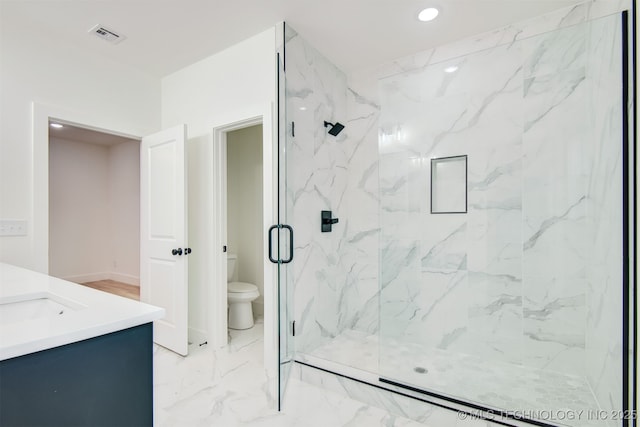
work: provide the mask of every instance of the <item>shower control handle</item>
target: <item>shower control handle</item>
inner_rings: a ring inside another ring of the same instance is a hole
[[[178,256],[182,255],[183,251],[182,252],[182,248],[177,248],[179,249],[172,249],[172,255],[178,255]]]
[[[331,232],[332,230],[332,226],[333,224],[337,224],[340,220],[337,218],[332,218],[332,211],[321,211],[321,232]]]

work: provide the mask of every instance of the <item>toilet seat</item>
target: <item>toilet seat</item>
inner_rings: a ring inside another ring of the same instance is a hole
[[[259,290],[257,286],[253,284],[244,282],[229,282],[228,285],[228,292],[231,293],[246,293],[255,291]]]

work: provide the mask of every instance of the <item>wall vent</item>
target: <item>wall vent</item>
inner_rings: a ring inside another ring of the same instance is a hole
[[[102,39],[108,42],[113,44],[117,44],[121,42],[126,39],[126,36],[117,33],[117,32],[102,25],[98,24],[89,30],[89,32]]]

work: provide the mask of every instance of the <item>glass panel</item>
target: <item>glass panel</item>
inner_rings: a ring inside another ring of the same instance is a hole
[[[622,409],[622,208],[621,16],[611,16],[526,39],[380,80],[379,169],[380,197],[380,301],[379,372],[383,378],[451,398],[559,425],[590,426],[608,425],[606,421],[586,417],[601,408],[609,414]],[[468,203],[466,215],[434,214],[430,208],[430,160],[462,154],[468,154]],[[560,411],[585,414],[580,418],[554,419],[544,418]]]
[[[349,184],[349,163],[356,146],[350,139],[356,127],[347,114],[348,94],[347,76],[291,28],[286,26],[287,119],[288,126],[287,161],[287,196],[291,212],[290,223],[296,231],[296,257],[291,265],[290,273],[295,283],[296,359],[309,364],[333,362],[376,371],[378,357],[370,355],[364,360],[365,351],[352,352],[353,348],[364,349],[359,343],[349,344],[350,337],[373,335],[364,333],[363,329],[377,329],[377,312],[362,313],[349,302],[354,297],[371,300],[371,308],[377,304],[377,279],[370,271],[378,268],[355,254],[367,251],[367,256],[377,260],[375,231],[378,226],[371,221],[351,221],[353,204],[364,210],[369,206],[368,215],[375,219],[377,215],[377,197],[374,193],[369,200],[352,199]],[[321,224],[322,211],[330,211],[338,222],[333,224],[331,232],[323,232]],[[376,142],[374,131],[367,150],[375,153]],[[370,171],[367,176],[370,182],[377,181],[375,174]],[[370,346],[377,354],[377,344],[371,340]],[[338,122],[345,126],[339,133]],[[370,129],[376,128],[372,121]]]
[[[279,338],[279,409],[281,409],[286,388],[293,360],[294,345],[290,327],[292,321],[293,299],[291,298],[292,286],[288,272],[288,264],[278,263],[278,270],[277,284],[278,306]],[[286,89],[286,77],[282,57],[278,54],[278,184],[278,224],[286,224],[292,219],[288,208],[286,197],[287,177],[287,170],[286,147],[289,143],[286,129],[287,119],[287,110],[285,97]],[[288,239],[288,230],[277,229],[272,232],[277,235],[277,260],[287,259],[292,249],[286,243]]]

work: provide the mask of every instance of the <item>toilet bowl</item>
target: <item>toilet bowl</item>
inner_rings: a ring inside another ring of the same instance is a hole
[[[228,253],[227,258],[227,278],[228,282],[227,286],[228,308],[228,327],[231,329],[248,329],[254,326],[252,303],[260,294],[257,286],[253,284],[244,282],[236,282],[230,281],[233,279],[237,257],[235,254]]]
[[[260,295],[257,286],[253,284],[242,282],[230,282],[228,285],[228,296],[229,314],[228,327],[232,329],[248,329],[254,326],[252,306],[252,302]]]

